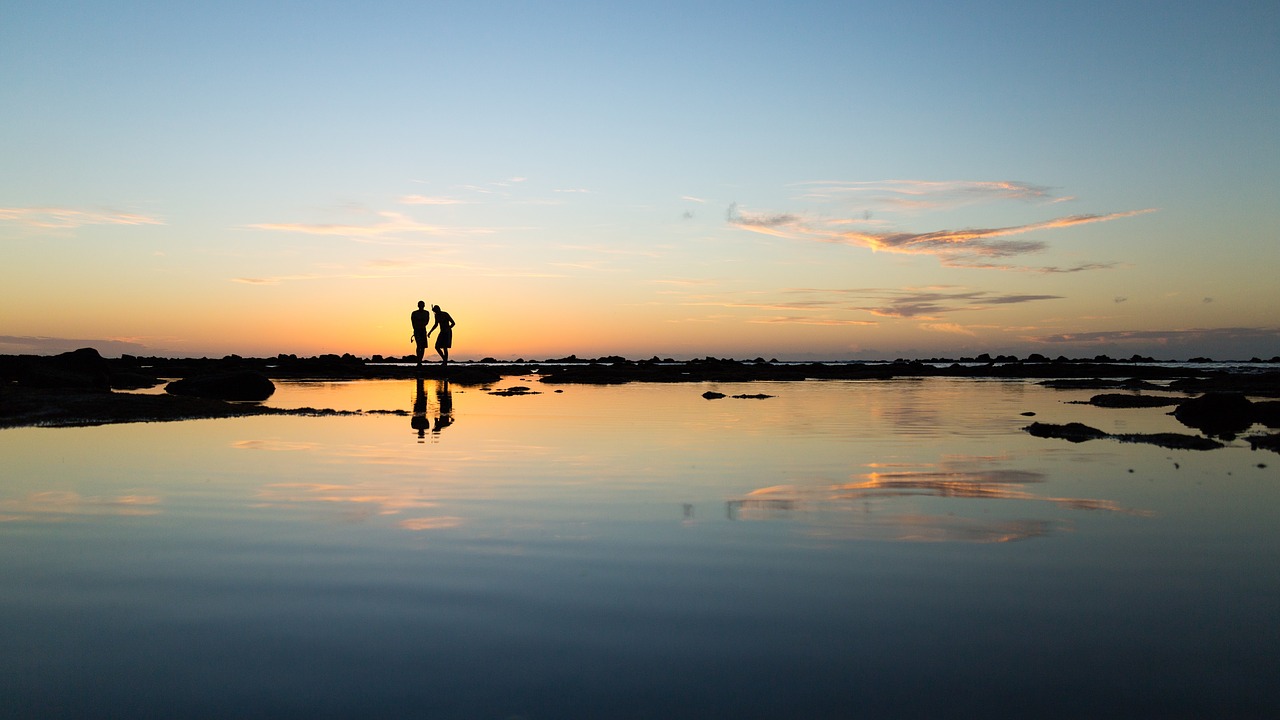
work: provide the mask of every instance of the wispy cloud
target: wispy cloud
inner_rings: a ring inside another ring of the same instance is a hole
[[[1051,188],[1019,181],[950,181],[890,180],[857,182],[835,181],[819,181],[799,183],[798,187],[804,188],[803,197],[811,199],[855,199],[871,205],[886,207],[937,209],[999,200],[1060,201],[1068,198],[1054,199]]]
[[[106,356],[125,354],[147,354],[155,351],[133,338],[66,338],[42,336],[28,336],[0,335],[0,353],[9,354],[54,354],[89,347],[95,348],[102,354]]]
[[[908,254],[927,254],[938,255],[947,261],[960,262],[967,258],[1002,258],[1040,251],[1046,247],[1045,242],[1026,240],[1006,240],[1008,237],[1041,231],[1109,221],[1153,212],[1147,209],[1102,215],[1092,214],[1066,216],[1037,223],[997,228],[953,230],[940,230],[922,233],[874,233],[855,231],[839,232],[832,240],[869,248],[874,251],[884,251]]]
[[[864,207],[860,215],[848,215],[846,206],[839,215],[748,210],[734,203],[727,208],[726,219],[732,227],[782,238],[844,244],[880,252],[937,257],[945,266],[1044,273],[1073,273],[1114,267],[1114,262],[1087,262],[1065,267],[1053,265],[1032,268],[1009,263],[1005,260],[1043,251],[1049,246],[1045,241],[1021,236],[1138,216],[1155,210],[1150,208],[1101,214],[1091,213],[1061,216],[1038,222],[1013,225],[938,229],[921,232],[885,230],[887,221],[873,217],[872,207],[879,211],[909,208],[919,211],[949,209],[963,205],[1004,201],[1016,201],[1055,204],[1065,198],[1055,198],[1049,188],[1022,182],[930,181],[840,182],[801,183],[806,190],[801,200],[837,202],[849,206],[851,197],[861,200]]]
[[[409,195],[399,198],[398,203],[408,205],[435,205],[442,206],[447,205],[470,204],[469,201],[448,197],[416,195]]]
[[[972,329],[955,323],[923,323],[920,327],[924,329],[933,331],[970,336],[976,336],[977,333]]]
[[[943,287],[939,288],[925,288],[883,289],[871,288],[834,290],[796,289],[789,292],[807,294],[817,293],[830,297],[842,298],[846,308],[863,310],[879,317],[933,319],[940,315],[958,312],[987,310],[994,306],[1003,306],[1050,300],[1062,299],[1060,295],[1000,293],[990,291]],[[866,300],[874,301],[867,305]]]
[[[367,224],[264,223],[248,225],[249,229],[309,235],[343,237],[362,242],[375,242],[417,235],[436,236],[440,237],[473,234],[489,234],[495,231],[491,228],[475,227],[449,227],[421,223],[401,213],[389,212],[377,212],[377,216],[383,219],[379,222]]]
[[[0,208],[0,221],[11,222],[28,227],[50,229],[73,229],[88,225],[164,225],[162,220],[141,214],[99,211],[90,211],[57,207],[32,207],[28,208]]]
[[[880,324],[874,321],[832,319],[798,316],[782,316],[776,317],[752,319],[749,323],[772,324],[792,324],[826,326],[875,326]]]
[[[749,322],[802,322],[808,324],[849,325],[874,325],[874,321],[837,317],[843,313],[866,313],[878,317],[914,320],[929,323],[921,326],[936,331],[973,334],[956,324],[937,322],[940,316],[951,313],[989,310],[998,307],[1058,299],[1062,296],[1046,294],[1005,293],[948,286],[937,287],[892,289],[881,288],[826,289],[814,288],[794,288],[780,291],[770,298],[768,293],[731,294],[727,296],[707,295],[690,295],[684,305],[785,313],[777,317],[756,319]]]
[[[1032,336],[1026,339],[1039,343],[1052,344],[1098,345],[1139,343],[1164,345],[1193,343],[1206,346],[1220,345],[1231,342],[1264,340],[1275,343],[1280,341],[1280,327],[1229,327],[1225,328],[1206,328],[1097,331]]]

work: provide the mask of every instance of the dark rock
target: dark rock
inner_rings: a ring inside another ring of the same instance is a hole
[[[49,357],[41,356],[4,356],[0,368],[0,378],[31,388],[62,388],[83,390],[108,391],[111,387],[111,373],[106,360],[94,348],[83,348]]]
[[[1025,417],[1033,417],[1037,414],[1036,413],[1032,411],[1026,411],[1019,414]]]
[[[1152,390],[1165,390],[1166,388],[1139,378],[1117,379],[1083,378],[1058,378],[1039,382],[1040,385],[1054,389],[1094,389],[1098,390],[1109,389]]]
[[[1269,428],[1280,428],[1280,401],[1260,401],[1253,403],[1253,419]]]
[[[1180,404],[1183,400],[1179,398],[1114,393],[1095,395],[1087,403],[1098,407],[1115,408],[1137,408],[1166,407]]]
[[[246,401],[259,401],[266,400],[274,393],[275,387],[271,380],[263,374],[253,371],[233,371],[186,378],[169,383],[165,389],[168,394],[225,400]]]
[[[1111,437],[1108,433],[1080,423],[1056,424],[1033,422],[1032,424],[1023,428],[1027,433],[1037,437],[1063,439],[1076,443]]]
[[[1240,392],[1212,392],[1183,402],[1174,410],[1173,415],[1183,424],[1200,430],[1209,435],[1227,436],[1237,434],[1246,430],[1253,424],[1253,404]]]
[[[1280,372],[1269,371],[1265,372],[1235,373],[1222,372],[1177,379],[1170,383],[1168,389],[1196,393],[1219,392],[1235,392],[1253,396],[1280,397]]]
[[[1110,436],[1122,442],[1148,444],[1171,449],[1202,450],[1211,450],[1226,447],[1223,443],[1201,436],[1176,433],[1152,433],[1148,434],[1119,434]]]
[[[707,391],[702,394],[702,397],[709,400],[726,398],[726,394],[712,391]]]
[[[507,388],[498,390],[490,391],[489,394],[497,396],[519,396],[535,394],[540,394],[538,391],[532,391],[528,386],[512,386]]]
[[[1280,433],[1273,433],[1271,434],[1250,436],[1246,438],[1253,450],[1262,449],[1269,450],[1275,452],[1280,453]]]
[[[1078,423],[1069,423],[1065,425],[1048,424],[1036,422],[1022,429],[1035,437],[1062,439],[1077,443],[1097,439],[1113,439],[1121,442],[1149,444],[1172,449],[1201,450],[1210,450],[1225,447],[1222,443],[1205,437],[1174,433],[1130,434],[1112,434]]]
[[[768,399],[774,397],[774,396],[766,394],[741,394],[732,396],[732,397],[736,399]]]

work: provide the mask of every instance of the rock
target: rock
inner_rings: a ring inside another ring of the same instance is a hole
[[[1099,407],[1114,408],[1138,408],[1165,407],[1180,404],[1183,400],[1178,398],[1118,393],[1109,393],[1092,396],[1088,404]]]
[[[169,383],[165,389],[168,394],[227,400],[248,401],[259,401],[266,400],[274,393],[275,387],[271,380],[264,375],[254,371],[233,371],[186,378]]]
[[[539,392],[533,391],[527,386],[513,386],[500,390],[490,391],[489,394],[497,396],[519,396],[535,394],[540,394]]]
[[[732,397],[736,399],[768,399],[774,397],[774,396],[766,394],[741,394],[732,396]]]
[[[1185,425],[1198,429],[1207,434],[1221,436],[1237,434],[1246,430],[1253,424],[1253,404],[1240,392],[1212,392],[1184,401],[1174,410],[1173,415]]]
[[[1246,438],[1250,444],[1251,448],[1255,450],[1262,449],[1280,453],[1280,433],[1271,433],[1273,434],[1251,436]]]
[[[1253,419],[1269,428],[1280,428],[1280,401],[1261,401],[1253,403]]]
[[[49,357],[41,356],[0,356],[0,379],[16,383],[24,387],[37,388],[60,388],[81,390],[108,391],[111,387],[111,373],[107,362],[94,348],[83,348]]]
[[[1057,425],[1036,422],[1022,429],[1030,434],[1039,437],[1062,439],[1077,443],[1097,439],[1113,439],[1121,442],[1149,444],[1172,449],[1201,450],[1211,450],[1224,447],[1223,443],[1204,437],[1175,433],[1127,434],[1112,434],[1078,423],[1069,423],[1065,425]]]
[[[1092,427],[1074,422],[1063,425],[1035,422],[1022,429],[1035,437],[1063,439],[1076,443],[1111,437],[1108,433]]]
[[[726,394],[712,391],[707,391],[702,394],[702,397],[709,400],[719,399],[726,398]]]
[[[1122,442],[1148,444],[1171,449],[1202,450],[1211,450],[1226,447],[1223,443],[1202,436],[1176,433],[1141,433],[1139,434],[1124,434],[1112,435],[1113,438]]]

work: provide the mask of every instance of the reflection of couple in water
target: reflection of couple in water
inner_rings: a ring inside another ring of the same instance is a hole
[[[426,416],[428,403],[423,377],[416,380],[416,391],[411,422],[411,426],[416,430],[420,439],[425,438],[426,430],[431,430],[433,435],[437,435],[445,428],[453,423],[452,412],[452,397],[448,380],[436,380],[437,415],[433,429],[430,419]]]
[[[421,365],[424,352],[431,334],[439,327],[440,332],[436,339],[435,348],[441,359],[443,365],[447,366],[449,361],[449,350],[452,344],[452,329],[456,323],[449,314],[437,305],[433,305],[431,311],[425,310],[425,301],[419,301],[417,310],[411,312],[411,325],[413,330],[412,341],[416,343],[416,353],[417,365]],[[431,317],[433,311],[435,321],[428,330],[427,324]]]

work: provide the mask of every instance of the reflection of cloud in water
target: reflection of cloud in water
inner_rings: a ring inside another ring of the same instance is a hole
[[[1042,472],[1004,469],[925,469],[865,473],[860,481],[809,488],[785,485],[760,488],[726,504],[730,519],[755,520],[798,520],[805,523],[812,534],[824,537],[929,542],[1004,542],[1048,535],[1052,523],[1039,519],[1003,519],[965,517],[953,510],[944,514],[923,513],[908,505],[916,498],[941,498],[945,500],[995,500],[1046,503],[1074,510],[1095,510],[1140,515],[1149,513],[1127,509],[1110,500],[1044,496],[1028,491],[1025,486],[1045,481]],[[980,458],[969,458],[954,464],[981,464]]]
[[[371,486],[366,484],[348,485],[325,483],[273,483],[260,488],[257,496],[262,500],[254,507],[283,508],[300,508],[319,503],[330,504],[341,511],[348,521],[361,522],[375,516],[391,516],[422,509],[439,507],[437,503],[400,488]],[[461,518],[450,516],[404,518],[397,525],[408,530],[425,530],[457,527],[463,523]]]
[[[0,501],[0,521],[10,522],[28,520],[38,520],[54,522],[87,516],[153,516],[161,513],[159,496],[125,495],[108,498],[84,496],[72,491],[46,491],[32,493],[24,498]]]
[[[398,525],[407,530],[417,531],[454,528],[460,526],[463,522],[462,518],[451,516],[439,516],[433,517],[412,518],[403,520]]]
[[[233,443],[232,447],[239,449],[244,449],[274,451],[301,451],[312,450],[320,447],[319,443],[275,440],[244,440]]]

